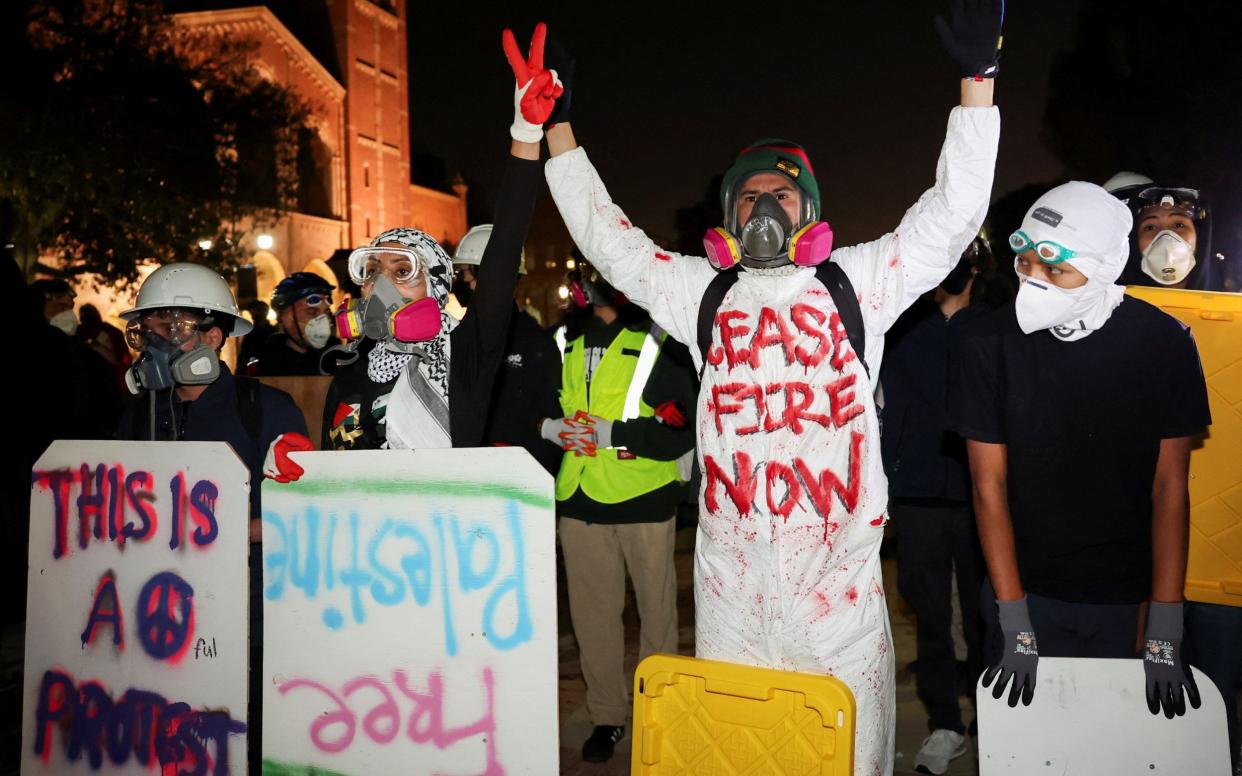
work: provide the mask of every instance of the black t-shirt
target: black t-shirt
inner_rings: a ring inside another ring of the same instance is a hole
[[[1031,593],[1067,601],[1109,604],[1135,603],[1151,596],[1151,552],[1152,486],[1161,439],[1199,435],[1210,423],[1206,388],[1195,343],[1188,327],[1147,303],[1127,296],[1101,329],[1078,341],[1064,342],[1044,330],[1027,336],[1018,328],[1013,303],[975,322],[956,345],[950,368],[950,426],[967,439],[1006,445],[1008,499],[1022,584]]]

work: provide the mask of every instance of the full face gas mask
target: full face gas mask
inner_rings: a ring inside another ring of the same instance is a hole
[[[132,393],[163,391],[179,386],[208,385],[220,376],[219,358],[215,350],[201,341],[188,351],[183,351],[182,346],[196,334],[214,325],[210,318],[202,318],[191,311],[169,310],[147,314],[130,321],[125,331],[127,344],[142,354],[126,374],[126,385]]]
[[[765,192],[756,199],[749,216],[736,235],[724,228],[718,227],[708,231],[703,239],[709,262],[719,269],[729,269],[738,264],[754,269],[771,269],[792,264],[800,266],[815,266],[827,259],[831,252],[833,234],[830,226],[824,221],[812,221],[796,230],[784,209],[774,195]]]

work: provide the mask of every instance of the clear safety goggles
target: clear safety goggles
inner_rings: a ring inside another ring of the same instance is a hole
[[[360,286],[369,282],[378,274],[385,274],[395,285],[412,286],[422,282],[425,270],[421,257],[412,249],[400,247],[363,247],[355,250],[350,254],[348,262],[351,280]]]
[[[150,334],[154,334],[175,346],[179,346],[189,341],[204,328],[205,317],[200,313],[184,310],[159,310],[143,314],[129,320],[125,330],[125,339],[130,348],[140,352],[147,348]]]
[[[1009,245],[1016,255],[1033,249],[1037,256],[1046,263],[1056,264],[1075,257],[1078,253],[1053,241],[1047,240],[1035,242],[1020,229],[1009,236]]]

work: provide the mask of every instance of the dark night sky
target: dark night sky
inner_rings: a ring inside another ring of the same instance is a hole
[[[949,108],[958,103],[958,72],[940,47],[931,20],[948,2],[754,2],[725,5],[642,0],[589,7],[584,3],[511,3],[503,7],[453,1],[410,4],[411,137],[415,151],[443,157],[449,170],[460,170],[489,204],[507,146],[514,84],[500,47],[501,29],[512,25],[524,44],[535,21],[542,18],[577,60],[572,113],[573,128],[615,198],[635,223],[667,243],[673,238],[675,208],[700,201],[711,176],[724,170],[740,147],[761,136],[784,136],[807,146],[823,193],[824,211],[842,245],[873,238],[894,227],[904,211],[931,182]],[[1002,68],[995,99],[1002,112],[1002,136],[993,197],[1028,183],[1056,179],[1063,169],[1038,140],[1049,66],[1055,54],[1073,43],[1081,0],[1032,0],[1008,3]]]

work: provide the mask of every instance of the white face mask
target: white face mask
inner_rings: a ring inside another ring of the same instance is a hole
[[[1186,240],[1171,230],[1163,230],[1157,234],[1155,238],[1142,253],[1141,269],[1157,282],[1164,285],[1173,285],[1185,279],[1194,267],[1196,262],[1192,248]]]
[[[328,343],[332,332],[331,317],[325,314],[314,318],[307,323],[303,330],[303,336],[307,344],[313,349],[321,349]]]
[[[1096,284],[1091,281],[1077,288],[1063,289],[1040,280],[1032,280],[1019,273],[1020,286],[1015,303],[1017,321],[1023,332],[1029,334],[1046,329],[1060,340],[1072,341],[1084,338],[1104,325],[1122,299],[1125,290],[1120,286]]]
[[[73,310],[69,309],[61,312],[54,316],[49,321],[50,324],[70,336],[75,336],[78,326],[78,321]]]

